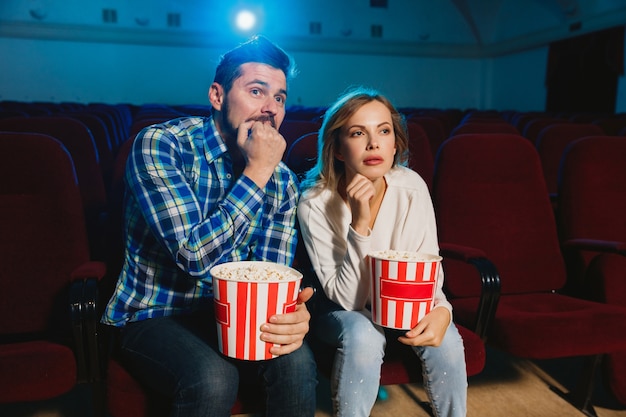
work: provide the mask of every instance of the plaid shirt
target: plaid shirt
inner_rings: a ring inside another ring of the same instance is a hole
[[[136,138],[126,166],[125,223],[125,258],[115,291],[107,306],[102,319],[103,323],[122,327],[127,322],[188,312],[211,307],[212,281],[209,271],[213,266],[224,262],[244,260],[266,260],[288,265],[292,265],[296,244],[295,211],[299,194],[296,176],[281,162],[264,189],[260,189],[253,181],[243,175],[235,179],[230,157],[223,139],[219,136],[212,118],[192,117],[176,119],[144,129]]]

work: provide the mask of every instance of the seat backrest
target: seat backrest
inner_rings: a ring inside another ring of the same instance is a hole
[[[97,115],[92,113],[76,111],[74,112],[64,113],[64,116],[76,119],[82,122],[90,130],[97,148],[99,161],[105,180],[105,186],[107,180],[110,176],[111,170],[114,162],[115,148],[112,142],[111,135],[104,121]]]
[[[320,127],[320,124],[309,120],[301,120],[285,119],[280,126],[279,131],[284,138],[287,144],[287,149],[298,139],[302,136],[309,133],[317,133]],[[286,156],[287,152],[285,152],[285,158],[282,159],[286,162]]]
[[[0,120],[0,131],[27,132],[40,133],[52,136],[61,142],[69,152],[73,160],[78,178],[84,207],[89,212],[101,210],[106,204],[106,193],[96,145],[92,135],[84,124],[77,120],[67,117],[37,117],[4,119]]]
[[[305,134],[292,143],[286,153],[285,162],[288,167],[301,178],[302,178],[305,173],[315,165],[317,158],[317,147],[318,133],[316,132]]]
[[[537,142],[536,141],[538,134],[546,127],[552,124],[559,123],[567,123],[569,120],[553,117],[537,117],[528,121],[525,125],[522,135],[532,142],[533,144]]]
[[[422,127],[417,123],[409,121],[407,123],[407,127],[409,146],[409,157],[408,166],[422,177],[430,190],[432,187],[432,180],[434,168],[434,159],[432,155],[428,138]]]
[[[142,118],[134,120],[131,126],[129,135],[134,138],[140,131],[146,127],[156,124],[159,124],[174,118],[176,117],[172,117],[168,118],[164,116],[162,117]],[[121,146],[124,142],[120,143],[120,147]]]
[[[450,136],[468,133],[505,133],[518,134],[520,133],[515,126],[503,120],[498,122],[488,121],[481,122],[477,121],[467,121],[455,127],[451,132]]]
[[[562,239],[579,238],[626,242],[626,137],[618,136],[587,136],[571,143],[565,150],[561,163],[559,182],[559,191],[558,218]]]
[[[584,136],[599,135],[604,135],[601,128],[592,124],[564,122],[550,125],[541,130],[536,139],[535,146],[539,154],[545,180],[549,194],[556,194],[557,190],[559,165],[563,152],[569,143]]]
[[[435,174],[433,184],[433,202],[435,207],[440,241],[444,243],[463,245],[483,250],[500,272],[502,294],[523,293],[558,289],[565,284],[565,269],[559,246],[553,212],[542,174],[539,158],[532,144],[521,135],[501,134],[465,134],[451,138],[442,144],[435,163]],[[454,296],[477,295],[475,286],[446,267],[446,285]]]
[[[56,311],[57,304],[67,306],[68,294],[64,292],[70,281],[70,273],[78,266],[89,260],[89,253],[82,205],[73,162],[66,148],[56,139],[42,134],[11,132],[0,132],[0,149],[2,149],[3,161],[0,165],[0,227],[0,252],[2,259],[0,269],[0,333],[7,334],[42,332],[59,323],[68,321],[54,314],[69,314],[66,310]]]
[[[622,115],[612,115],[610,116],[594,119],[591,123],[600,127],[603,131],[604,135],[613,136],[618,135],[620,131],[626,127],[626,118]]]
[[[120,145],[115,161],[111,179],[109,186],[111,190],[109,201],[108,214],[107,241],[107,254],[106,258],[109,264],[109,269],[113,272],[111,275],[115,276],[121,266],[124,247],[122,240],[123,204],[125,189],[124,178],[127,161],[135,138],[130,138]]]
[[[132,116],[129,106],[125,104],[118,104],[114,105],[101,103],[91,103],[84,109],[87,111],[100,117],[107,125],[112,135],[112,140],[115,150],[128,137],[130,126],[132,122]]]
[[[407,122],[414,122],[420,125],[425,132],[429,140],[431,152],[434,157],[441,143],[448,137],[443,122],[438,118],[427,116],[421,116],[410,116],[407,120]]]
[[[528,123],[538,117],[544,117],[547,115],[542,112],[519,112],[512,117],[511,122],[518,130],[520,132],[524,132],[527,124]]]
[[[501,122],[505,120],[501,112],[494,110],[482,110],[472,109],[467,111],[458,124],[461,124],[469,122]]]

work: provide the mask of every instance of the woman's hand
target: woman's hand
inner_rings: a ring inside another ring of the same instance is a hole
[[[412,346],[432,346],[436,347],[440,345],[443,339],[451,320],[451,314],[447,308],[442,307],[435,308],[420,321],[417,326],[406,333],[404,337],[397,338],[401,343]]]
[[[357,173],[346,188],[347,199],[352,213],[352,219],[351,226],[356,232],[363,236],[368,235],[369,227],[371,220],[370,201],[375,195],[375,188],[373,182],[364,176]]]

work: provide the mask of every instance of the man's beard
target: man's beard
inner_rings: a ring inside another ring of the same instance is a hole
[[[230,137],[236,140],[238,133],[238,126],[234,126],[231,121],[230,116],[230,108],[228,100],[225,100],[222,109],[222,118],[221,123],[222,133],[226,138]],[[250,118],[245,121],[257,121],[262,123],[269,122],[273,128],[277,129],[274,115],[261,115],[259,116]]]
[[[220,126],[222,130],[221,134],[227,141],[230,140],[236,142],[238,130],[238,128],[233,125],[230,120],[229,113],[230,107],[227,100],[225,100],[222,107],[221,116],[221,121]]]

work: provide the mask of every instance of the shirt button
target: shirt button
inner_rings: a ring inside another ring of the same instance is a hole
[[[229,173],[225,176],[229,179],[231,179],[232,175]]]

